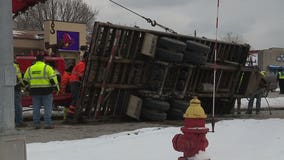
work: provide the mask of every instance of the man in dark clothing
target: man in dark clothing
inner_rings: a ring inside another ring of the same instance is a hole
[[[249,98],[248,109],[246,113],[248,114],[252,114],[252,110],[254,101],[255,98],[256,100],[256,114],[259,114],[261,105],[261,99],[265,92],[266,86],[267,88],[267,83],[265,79],[265,73],[266,72],[263,71],[259,72],[261,76],[261,80],[259,86],[258,84],[258,88],[256,92]]]
[[[277,76],[279,84],[280,92],[279,94],[284,94],[284,71],[279,71]]]
[[[258,90],[260,91],[256,91],[258,92],[256,93],[249,98],[248,109],[246,113],[248,114],[252,114],[252,110],[254,101],[255,98],[256,100],[256,114],[259,114],[261,105],[261,99],[263,94],[263,90]]]

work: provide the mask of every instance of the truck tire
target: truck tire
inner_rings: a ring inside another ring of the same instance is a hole
[[[181,100],[173,99],[175,100],[171,100],[170,105],[171,105],[171,109],[177,109],[183,111],[181,112],[185,112],[189,105],[189,102],[183,101],[185,100]]]
[[[179,75],[179,79],[186,80],[189,74],[189,72],[187,71],[182,70],[180,74]]]
[[[158,111],[145,108],[142,108],[141,117],[141,118],[145,120],[158,121],[163,121],[167,119],[167,114],[164,112],[158,112]]]
[[[155,70],[154,69],[151,73],[151,79],[154,80],[161,80],[162,77],[164,73],[163,69],[159,68],[156,67]]]
[[[164,49],[160,48],[157,48],[156,51],[155,55],[156,59],[161,61],[170,62],[178,63],[183,61],[183,55],[184,57],[183,53],[179,53]]]
[[[182,91],[184,88],[186,84],[186,81],[184,80],[180,80],[177,82],[176,89],[177,90]]]
[[[178,40],[166,37],[161,37],[163,38],[160,38],[158,42],[158,46],[165,49],[177,52],[183,52],[186,48],[187,44],[186,46],[186,43],[183,42]]]
[[[183,116],[184,112],[183,111],[179,109],[173,108],[174,109],[170,109],[167,115],[167,119],[170,120],[183,120],[184,119]]]
[[[169,110],[170,106],[171,105],[167,102],[159,100],[157,100],[149,98],[145,98],[143,101],[143,107],[147,108],[148,109],[156,110],[161,112],[165,112]]]
[[[187,47],[185,47],[189,50],[196,51],[196,52],[200,52],[208,54],[210,51],[210,47],[207,46],[201,43],[195,42],[196,41],[187,40],[186,43]]]
[[[191,51],[187,51],[189,50],[185,51],[183,61],[184,59],[184,62],[196,65],[202,65],[206,63],[207,59],[204,55],[199,53],[200,52]]]

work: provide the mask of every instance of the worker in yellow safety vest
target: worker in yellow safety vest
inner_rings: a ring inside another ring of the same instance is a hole
[[[25,86],[22,78],[22,74],[19,67],[18,62],[17,64],[16,59],[14,59],[14,63],[13,65],[16,71],[16,84],[14,88],[14,96],[15,114],[15,126],[18,127],[23,127],[27,126],[23,121],[22,111],[21,98],[22,97],[21,92],[21,88]]]
[[[249,97],[248,108],[246,113],[248,114],[252,114],[252,110],[254,102],[254,99],[256,99],[256,114],[259,114],[261,105],[261,99],[265,92],[265,88],[267,84],[266,83],[264,84],[260,83],[257,90],[253,95]],[[263,79],[266,75],[265,71],[261,71],[259,72]]]
[[[29,86],[29,92],[32,97],[33,107],[34,108],[33,113],[33,120],[35,128],[36,129],[40,129],[40,110],[41,106],[44,106],[44,113],[45,129],[52,129],[55,127],[52,125],[51,114],[52,110],[53,94],[52,96],[53,89],[56,89],[58,93],[60,91],[59,86],[56,74],[52,67],[46,64],[45,64],[43,55],[40,54],[36,56],[36,62],[25,71],[24,77],[25,83],[26,81]]]

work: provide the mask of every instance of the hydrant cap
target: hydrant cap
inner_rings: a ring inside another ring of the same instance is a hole
[[[184,118],[207,118],[207,116],[204,111],[201,105],[201,104],[200,100],[196,97],[194,97],[190,102],[190,104],[186,111],[184,115]]]

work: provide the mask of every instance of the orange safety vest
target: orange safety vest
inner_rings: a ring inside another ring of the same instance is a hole
[[[73,69],[70,77],[70,82],[79,81],[80,83],[80,79],[83,77],[85,69],[85,63],[84,61],[80,61]]]

